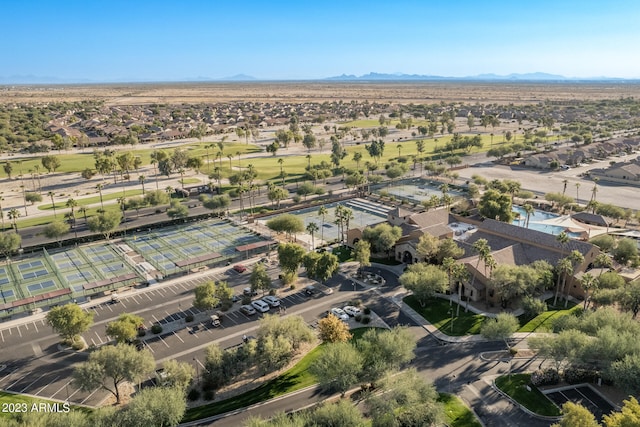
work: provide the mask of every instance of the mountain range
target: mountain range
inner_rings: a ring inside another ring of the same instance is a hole
[[[639,79],[629,79],[610,77],[590,77],[586,78],[568,77],[560,75],[538,72],[520,74],[514,73],[506,75],[488,74],[481,74],[473,76],[458,77],[399,73],[382,73],[370,72],[370,73],[358,76],[351,74],[343,74],[339,76],[328,77],[323,79],[298,79],[312,81],[339,81],[350,82],[359,81],[366,82],[385,81],[389,82],[394,81],[468,81],[521,82],[527,81],[534,82],[635,82]],[[238,74],[232,76],[217,78],[204,76],[181,78],[183,79],[152,80],[136,78],[123,78],[104,81],[75,78],[63,78],[48,76],[21,75],[5,76],[0,76],[0,85],[22,84],[26,85],[33,84],[77,84],[116,83],[189,82],[224,82],[277,81],[283,79],[261,79],[245,74]]]

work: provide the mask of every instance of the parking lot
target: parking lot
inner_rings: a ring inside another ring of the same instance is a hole
[[[192,306],[194,287],[208,280],[226,280],[233,289],[235,294],[241,294],[248,281],[250,266],[247,272],[239,273],[230,267],[202,274],[197,277],[187,277],[162,286],[150,287],[134,293],[121,293],[118,303],[106,299],[82,305],[84,309],[94,314],[94,326],[82,336],[88,344],[99,346],[110,341],[105,332],[106,324],[122,313],[133,313],[143,317],[147,333],[141,340],[143,346],[151,352],[159,366],[165,361],[173,359],[191,363],[201,372],[204,366],[205,348],[214,342],[225,348],[240,344],[244,335],[255,335],[261,314],[246,316],[238,310],[240,303],[236,303],[230,311],[224,313],[220,327],[212,327],[209,313],[204,313]],[[88,355],[61,351],[58,346],[60,340],[42,318],[0,330],[0,388],[10,391],[90,405],[99,405],[109,394],[100,389],[85,393],[77,389],[71,380],[74,365],[85,360]],[[300,315],[311,325],[316,324],[321,315],[333,306],[344,306],[356,294],[351,283],[346,283],[338,276],[330,282],[336,292],[317,293],[311,296],[305,293],[303,285],[292,291],[283,289],[279,297],[287,315]],[[157,335],[148,331],[152,324],[162,324],[163,332]],[[275,264],[267,264],[268,272],[276,277],[279,271]],[[185,319],[190,315],[195,319],[187,324]],[[270,313],[277,314],[279,310],[271,308]]]
[[[567,387],[554,391],[549,391],[545,392],[546,396],[560,407],[565,403],[569,401],[586,407],[589,411],[595,415],[596,419],[601,421],[603,416],[608,414],[614,411],[615,407],[589,385],[579,385],[574,387]]]

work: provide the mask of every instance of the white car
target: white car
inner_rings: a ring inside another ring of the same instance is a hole
[[[277,297],[269,295],[264,297],[263,296],[262,300],[267,303],[272,307],[276,307],[280,306],[280,301]]]
[[[354,317],[361,314],[361,310],[358,308],[354,306],[345,306],[342,310],[350,316]]]
[[[332,308],[330,311],[331,315],[332,314],[341,320],[346,321],[350,320],[349,319],[349,316],[343,310],[339,308]]]
[[[251,302],[251,306],[257,311],[263,313],[268,312],[270,308],[268,303],[264,301],[260,300],[256,300]]]

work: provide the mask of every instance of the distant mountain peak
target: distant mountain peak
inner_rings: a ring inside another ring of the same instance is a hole
[[[444,80],[457,81],[489,80],[502,81],[555,81],[578,80],[606,80],[612,78],[591,78],[579,79],[541,72],[524,73],[522,74],[514,73],[506,75],[498,75],[493,73],[481,74],[473,76],[458,77],[444,76],[395,73],[383,73],[372,72],[359,76],[342,74],[341,76],[330,77],[325,80],[373,81],[378,81],[382,80],[393,81],[403,81],[407,80],[414,81],[431,81],[435,80],[440,81]]]
[[[217,80],[228,81],[249,81],[258,80],[254,77],[249,75],[243,74],[236,74],[236,75],[225,77],[219,79]]]

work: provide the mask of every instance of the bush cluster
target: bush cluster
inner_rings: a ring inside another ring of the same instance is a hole
[[[531,376],[531,382],[534,386],[555,385],[560,382],[560,376],[557,370],[552,368],[547,368],[549,369],[539,370],[534,372]]]
[[[563,375],[565,381],[570,384],[587,383],[595,382],[598,376],[597,372],[593,370],[581,368],[569,367],[564,370]]]

